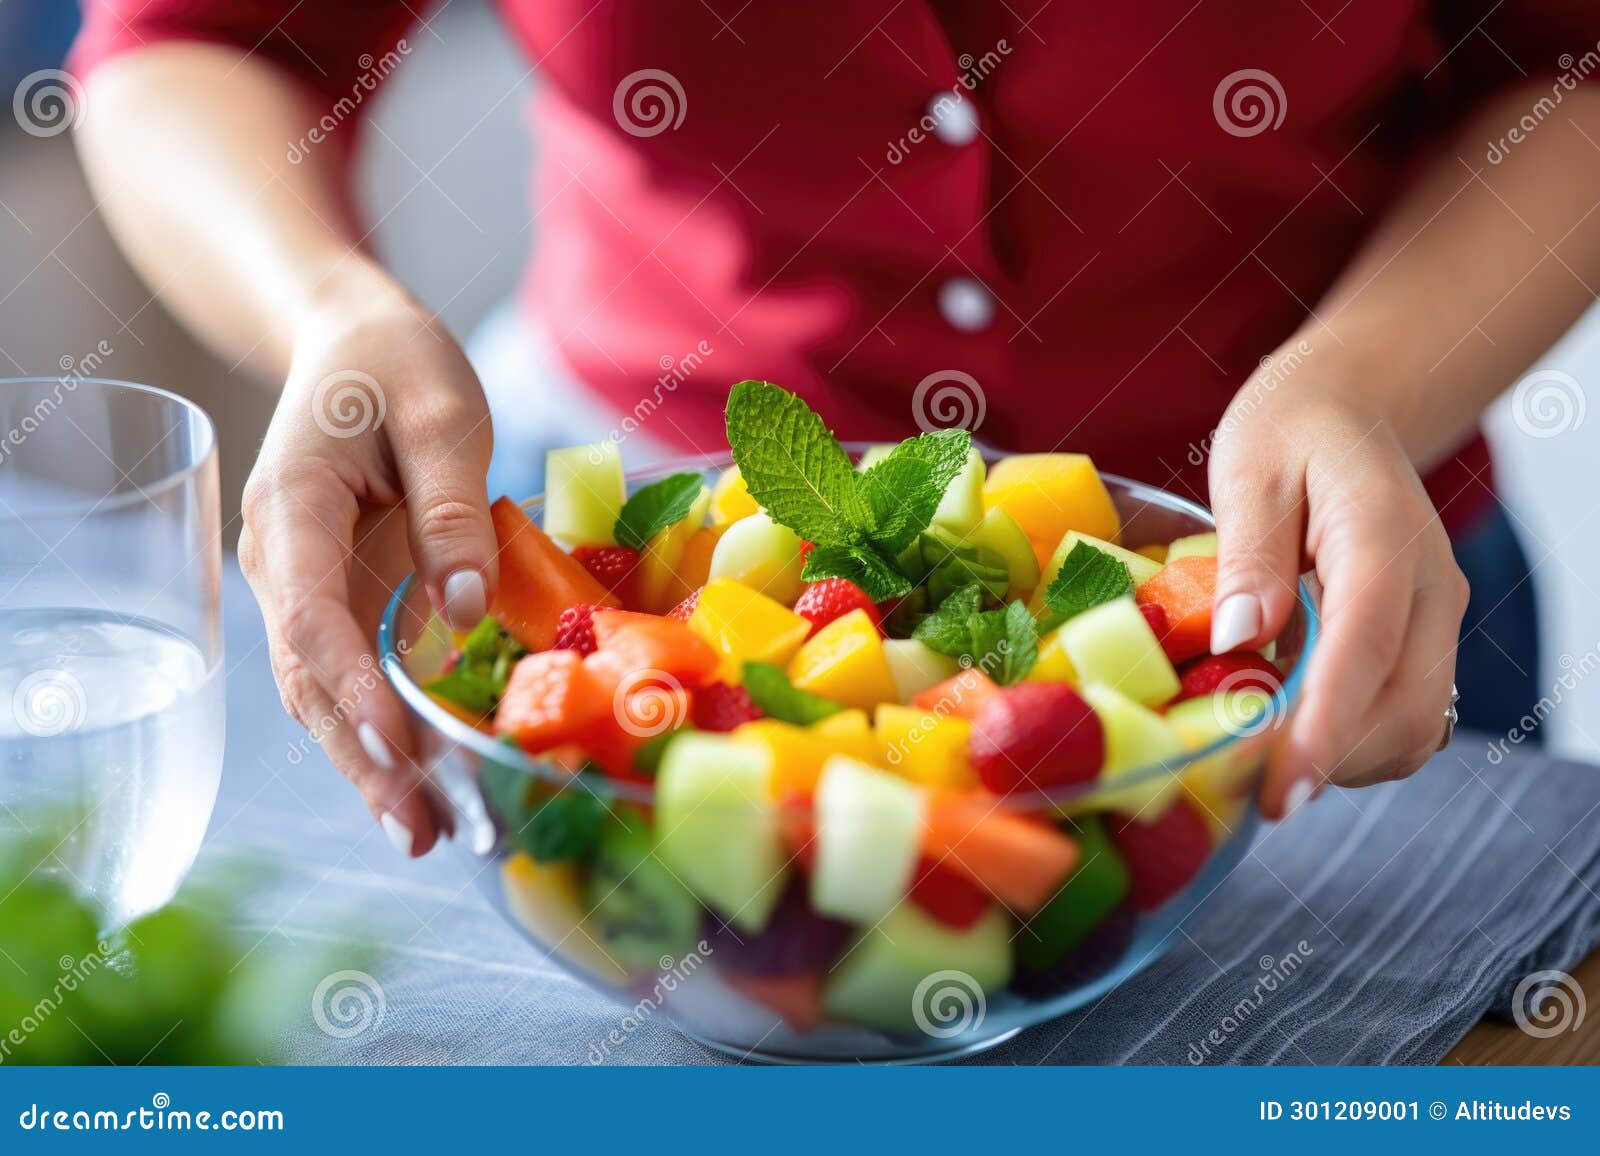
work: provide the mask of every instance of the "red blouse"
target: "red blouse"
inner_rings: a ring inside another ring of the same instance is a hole
[[[998,449],[1089,451],[1102,467],[1204,497],[1206,443],[1228,400],[1252,369],[1299,325],[1448,123],[1487,92],[1532,75],[1554,75],[1597,45],[1600,19],[1591,0],[1426,3],[1421,0],[1149,0],[1101,6],[1061,0],[773,0],[503,0],[506,24],[544,78],[536,110],[543,160],[533,197],[542,223],[524,294],[583,380],[662,439],[708,449],[721,444],[721,408],[730,381],[761,376],[802,392],[845,437],[882,440],[961,418],[951,387],[969,397],[967,426]],[[417,18],[418,0],[355,0],[337,5],[277,0],[95,0],[74,57],[77,69],[163,38],[225,42],[276,62],[312,87],[337,119]],[[1458,525],[1487,498],[1487,450],[1477,438],[1427,480],[1448,522]]]

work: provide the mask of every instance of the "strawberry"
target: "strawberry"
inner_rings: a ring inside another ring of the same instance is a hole
[[[1220,691],[1261,690],[1269,694],[1276,693],[1281,685],[1281,675],[1277,667],[1261,655],[1253,652],[1234,652],[1224,655],[1202,657],[1188,664],[1179,672],[1181,689],[1174,701],[1206,696]]]
[[[563,610],[557,620],[555,638],[551,648],[556,650],[567,649],[574,650],[583,655],[593,653],[597,647],[593,623],[594,604],[580,603]]]
[[[686,622],[693,613],[698,604],[701,593],[704,588],[700,586],[675,606],[665,617]]]
[[[1164,608],[1155,603],[1141,603],[1138,608],[1170,661],[1176,664],[1195,655],[1181,653],[1178,641],[1172,634],[1170,623]]]
[[[1047,790],[1093,780],[1100,771],[1105,755],[1104,729],[1094,711],[1071,688],[1059,683],[1038,682],[1015,685],[994,690],[977,712],[968,741],[969,754],[980,781],[993,793],[1003,795],[1021,788]]]
[[[635,606],[635,573],[640,560],[639,552],[626,546],[579,546],[572,551],[572,556],[604,587],[619,598],[625,607]]]
[[[865,610],[873,622],[881,626],[880,610],[859,586],[845,578],[830,577],[809,585],[794,603],[794,612],[812,623],[812,636],[823,626],[857,609]]]
[[[777,802],[777,825],[779,833],[793,861],[802,869],[809,872],[814,867],[816,831],[812,795],[788,791]]]
[[[700,730],[720,732],[732,731],[738,726],[763,716],[761,709],[755,705],[745,687],[715,681],[693,692],[690,720]]]
[[[923,856],[917,865],[914,879],[909,889],[909,898],[935,920],[947,926],[960,930],[971,928],[990,906],[990,896],[982,886],[942,866],[927,856]]]
[[[1112,837],[1127,866],[1131,879],[1129,897],[1136,910],[1147,911],[1158,907],[1178,892],[1196,876],[1212,851],[1211,837],[1205,820],[1189,802],[1179,800],[1153,823],[1120,816],[1111,817]]]

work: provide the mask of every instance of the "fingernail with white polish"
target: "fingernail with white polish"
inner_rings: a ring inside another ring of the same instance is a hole
[[[473,853],[481,856],[486,855],[494,849],[497,839],[495,830],[491,824],[486,822],[475,825],[472,838],[472,849]]]
[[[1291,784],[1286,793],[1283,806],[1283,818],[1287,819],[1313,797],[1314,786],[1310,778],[1302,778]]]
[[[449,575],[443,585],[443,616],[457,630],[467,630],[477,625],[487,613],[486,587],[481,572],[464,568]]]
[[[391,813],[387,812],[380,817],[380,825],[393,846],[405,856],[410,857],[414,841],[412,831]]]
[[[364,721],[358,725],[357,736],[360,744],[369,759],[381,769],[392,770],[396,764],[390,746],[372,723]]]
[[[1236,593],[1228,597],[1216,608],[1211,631],[1211,650],[1215,655],[1228,653],[1256,636],[1261,630],[1261,607],[1259,599],[1255,595],[1247,593]]]

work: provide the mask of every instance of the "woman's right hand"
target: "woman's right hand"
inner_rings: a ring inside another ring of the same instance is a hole
[[[356,787],[390,839],[404,854],[422,855],[452,827],[447,807],[424,784],[404,706],[384,678],[374,648],[376,622],[394,586],[413,567],[422,575],[431,602],[457,629],[468,629],[486,614],[496,585],[496,547],[484,484],[493,438],[482,388],[459,346],[423,308],[396,289],[318,310],[296,331],[289,377],[244,494],[239,560],[264,614],[272,666],[285,708],[307,729]]]

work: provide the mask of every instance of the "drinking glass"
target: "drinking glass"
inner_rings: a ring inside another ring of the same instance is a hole
[[[42,868],[59,872],[102,909],[108,928],[160,906],[172,896],[198,853],[219,788],[224,742],[219,491],[215,429],[203,409],[167,391],[125,382],[69,377],[0,380],[0,840],[39,849]]]

